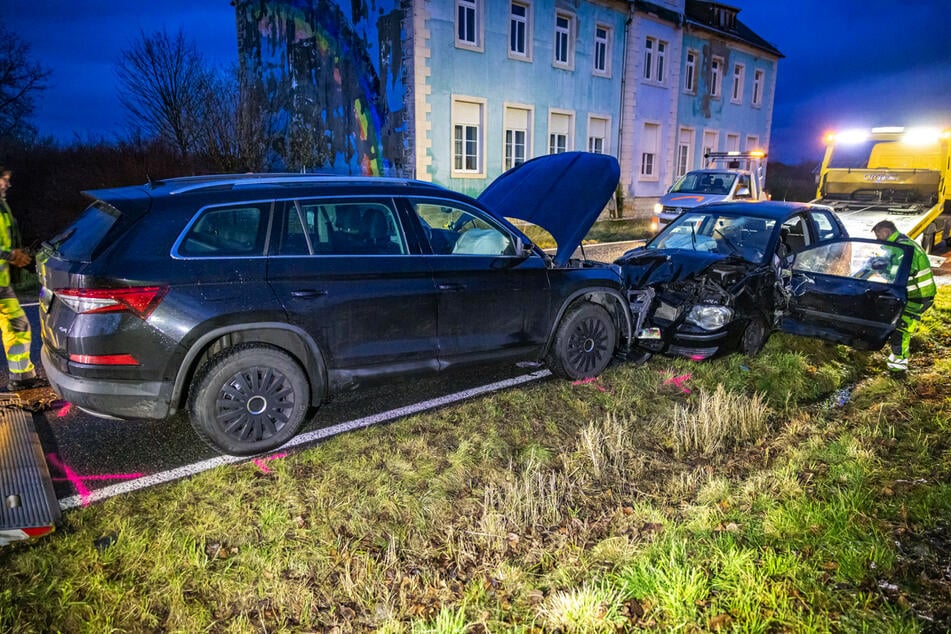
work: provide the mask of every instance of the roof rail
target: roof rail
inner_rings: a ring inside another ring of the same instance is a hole
[[[169,187],[169,196],[210,189],[231,187],[233,189],[248,188],[266,185],[311,185],[333,183],[359,183],[367,185],[406,185],[418,182],[404,178],[357,176],[341,176],[329,174],[257,174],[219,175],[204,177],[189,177],[154,182],[150,184],[153,189],[164,184]],[[421,182],[422,185],[433,184]]]

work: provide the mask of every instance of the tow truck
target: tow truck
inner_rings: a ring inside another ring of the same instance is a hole
[[[719,152],[709,152],[704,155],[706,168],[689,171],[678,179],[654,207],[653,230],[658,231],[686,211],[711,202],[742,200],[765,200],[769,197],[764,190],[766,161],[766,153],[758,150],[746,152],[733,151]]]
[[[826,148],[817,179],[817,191],[814,203],[830,206],[835,210],[852,236],[868,238],[874,225],[884,219],[891,220],[901,232],[918,241],[926,253],[932,254],[947,240],[951,227],[951,131],[931,128],[878,127],[869,129],[857,129],[826,134]]]

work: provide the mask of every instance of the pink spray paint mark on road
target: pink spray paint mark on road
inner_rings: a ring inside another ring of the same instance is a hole
[[[684,383],[692,378],[692,374],[685,374],[679,376],[667,378],[664,382],[665,385],[670,384],[674,385],[683,391],[683,393],[687,394],[692,393],[690,389],[684,386]]]
[[[571,384],[574,386],[593,384],[599,391],[603,392],[607,392],[607,389],[603,387],[600,383],[600,377],[591,377],[581,380],[575,381]]]
[[[57,412],[57,417],[62,418],[66,416],[70,413],[72,405],[70,402],[66,402]]]
[[[80,475],[59,459],[58,455],[50,452],[47,456],[47,461],[62,472],[65,477],[52,478],[53,481],[65,481],[69,482],[73,485],[80,497],[82,506],[88,506],[91,492],[85,484],[88,481],[119,480],[132,480],[145,475],[141,473],[97,475],[85,476]]]
[[[271,470],[266,466],[266,462],[282,458],[286,456],[286,453],[280,453],[276,454],[262,458],[255,458],[253,462],[262,472],[266,474],[270,474]]]

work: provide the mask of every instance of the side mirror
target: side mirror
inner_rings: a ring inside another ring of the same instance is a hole
[[[528,258],[533,253],[534,247],[532,243],[524,241],[521,236],[515,236],[515,256],[521,258]]]
[[[744,197],[751,197],[751,190],[747,187],[740,187],[736,192],[735,197],[739,198]]]

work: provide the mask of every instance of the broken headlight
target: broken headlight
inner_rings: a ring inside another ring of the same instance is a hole
[[[712,305],[701,304],[693,306],[686,317],[686,321],[691,324],[706,330],[716,330],[721,328],[730,322],[733,316],[733,310],[727,307],[718,305]]]

